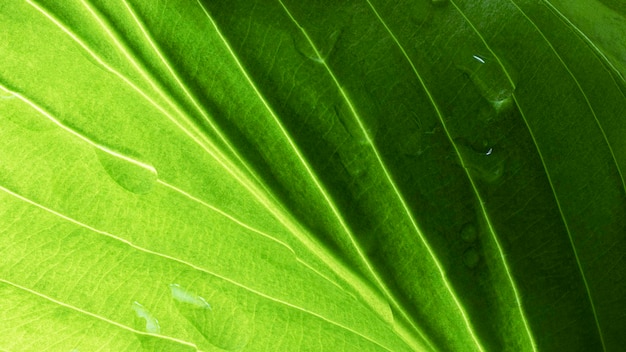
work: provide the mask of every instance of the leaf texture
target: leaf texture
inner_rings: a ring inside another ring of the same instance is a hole
[[[618,1],[503,0],[320,1],[88,0],[14,0],[0,4],[0,158],[0,351],[25,351],[125,351],[619,351],[626,343],[624,256],[626,252],[626,111],[624,6]]]

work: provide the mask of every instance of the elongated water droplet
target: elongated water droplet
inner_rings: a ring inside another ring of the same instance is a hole
[[[150,333],[154,333],[156,334],[160,333],[160,326],[158,321],[144,306],[139,303],[135,301],[132,305],[132,308],[135,312],[138,318],[145,320],[145,331]]]
[[[469,243],[475,242],[478,236],[478,232],[475,224],[471,223],[466,223],[468,224],[463,225],[460,232],[462,240]]]
[[[311,60],[319,64],[323,64],[327,61],[335,46],[341,34],[342,30],[334,30],[322,43],[315,42],[311,43],[302,33],[298,33],[294,38],[294,45],[297,51],[306,58]]]
[[[501,113],[501,112],[510,110],[514,105],[512,95],[511,95],[499,100],[490,101],[491,105],[496,112],[497,113]]]
[[[108,150],[96,149],[96,153],[101,164],[114,181],[127,190],[134,193],[141,194],[147,193],[152,189],[156,182],[158,176],[155,168],[148,164],[122,154]]]
[[[478,252],[475,248],[474,249],[473,247],[466,250],[463,255],[463,262],[465,266],[471,269],[476,268],[478,265],[480,261],[480,256]]]
[[[364,126],[360,125],[355,114],[348,105],[343,103],[333,106],[337,117],[337,120],[345,133],[351,138],[351,141],[361,146],[369,146],[371,141],[375,140],[377,129],[377,125],[368,125]]]
[[[504,174],[504,160],[500,157],[500,153],[496,148],[491,146],[477,147],[472,145],[466,140],[462,138],[458,138],[454,140],[457,145],[465,166],[471,173],[474,176],[484,181],[491,183],[497,181]]]
[[[514,89],[510,79],[500,63],[493,56],[474,53],[470,54],[466,51],[462,50],[461,58],[457,60],[457,65],[460,69],[468,74],[474,85],[483,97],[488,101],[498,113],[512,106],[512,96]]]
[[[0,99],[5,100],[9,100],[18,98],[17,97],[17,96],[11,93],[9,93],[3,90],[0,90]]]
[[[195,307],[200,309],[211,310],[211,306],[203,297],[193,294],[192,294],[185,290],[180,287],[181,286],[173,283],[170,287],[171,293],[174,299],[178,302],[187,304]]]
[[[251,329],[247,316],[241,307],[235,302],[216,290],[209,292],[205,289],[206,294],[202,296],[191,292],[183,288],[177,284],[170,284],[170,290],[176,306],[181,315],[185,317],[205,338],[207,341],[213,345],[226,350],[236,350],[244,347],[248,342]]]

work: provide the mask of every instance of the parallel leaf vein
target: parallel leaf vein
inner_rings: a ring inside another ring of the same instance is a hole
[[[585,286],[586,292],[589,299],[595,322],[604,352],[606,349],[602,332],[591,293],[578,254],[578,252],[574,243],[568,222],[565,218],[563,210],[553,182],[542,152],[526,116],[514,92],[512,97],[522,117],[532,139],[539,156],[545,172],[566,230],[583,282]],[[514,83],[508,71],[499,58],[491,48],[485,39],[461,9],[457,5],[454,1],[450,1],[464,18],[467,23],[472,27],[486,47],[496,59],[499,64],[502,68],[511,84]],[[518,10],[537,30],[559,58],[560,61],[565,65],[562,59],[545,36],[536,25],[514,1],[509,0]],[[577,86],[581,89],[581,93],[585,95],[580,86],[577,81]],[[594,116],[597,123],[597,118],[594,112]],[[566,67],[566,68],[571,75],[571,71]],[[615,157],[611,149],[611,154]],[[603,133],[606,141],[606,135]]]
[[[130,241],[116,235],[95,228],[78,220],[72,218],[45,206],[19,194],[1,185],[0,190],[22,201],[73,224],[122,243],[140,252],[158,257],[178,263],[191,268],[195,270],[212,276],[222,280],[247,291],[255,295],[302,312],[315,317],[349,332],[362,338],[390,352],[393,351],[381,343],[353,329],[315,312],[280,299],[276,298],[224,276],[213,272],[187,261],[162,253],[139,246]],[[0,279],[0,281],[8,282],[6,280]],[[85,314],[93,315],[86,311]],[[32,293],[37,293],[31,290]]]

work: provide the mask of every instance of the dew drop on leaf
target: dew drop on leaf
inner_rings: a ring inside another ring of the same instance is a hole
[[[192,294],[183,289],[177,284],[171,284],[170,288],[172,296],[177,302],[187,304],[191,306],[194,306],[199,309],[203,309],[212,310],[211,306],[203,297]]]
[[[477,226],[473,223],[466,223],[466,224],[462,226],[460,233],[462,240],[469,243],[475,242],[478,236]]]
[[[156,182],[158,176],[155,168],[150,165],[133,158],[111,151],[107,151],[100,149],[96,149],[96,153],[100,162],[104,169],[115,182],[128,191],[138,194],[146,194],[152,189]]]
[[[471,269],[477,267],[480,261],[480,256],[478,252],[475,248],[474,249],[473,247],[466,250],[463,255],[463,262],[465,266]]]
[[[8,93],[2,90],[0,90],[0,99],[3,100],[8,100],[17,98],[17,96],[11,93]]]
[[[177,284],[171,284],[169,286],[174,303],[180,314],[192,324],[204,337],[211,344],[224,350],[237,350],[245,346],[250,338],[249,333],[251,329],[248,318],[242,307],[234,301],[217,290],[206,292],[207,288],[203,289],[203,295],[197,294],[189,291]]]
[[[135,312],[137,317],[145,321],[145,325],[143,329],[147,332],[156,334],[160,333],[160,326],[158,320],[153,316],[151,312],[147,310],[144,306],[139,303],[135,301],[132,305],[132,308]]]
[[[341,30],[334,30],[322,43],[315,42],[311,42],[299,31],[293,38],[295,48],[302,56],[319,64],[325,63],[332,52],[341,34]]]
[[[490,183],[492,183],[500,179],[504,172],[504,167],[505,163],[501,156],[502,153],[492,146],[476,147],[463,138],[458,138],[454,140],[463,159],[464,165],[470,172],[472,176],[474,176],[483,181]]]
[[[514,88],[501,63],[494,56],[475,53],[471,54],[461,49],[462,55],[455,61],[458,62],[457,67],[466,73],[482,96],[490,103],[498,113],[512,106],[512,96]]]

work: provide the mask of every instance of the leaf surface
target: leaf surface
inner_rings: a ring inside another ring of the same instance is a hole
[[[449,0],[384,2],[379,0],[329,1],[71,0],[8,1],[0,6],[0,134],[0,255],[0,351],[39,351],[42,345],[53,351],[270,351],[618,351],[624,344],[624,254],[626,250],[626,102],[622,43],[624,8],[617,1]],[[584,9],[597,8],[596,19],[608,23],[601,30],[591,25]]]

